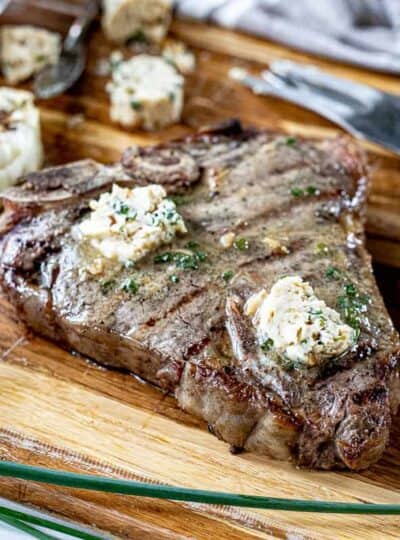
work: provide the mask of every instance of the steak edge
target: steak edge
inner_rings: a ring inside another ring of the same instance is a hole
[[[363,223],[368,183],[365,156],[353,141],[344,137],[319,142],[288,138],[281,134],[243,129],[237,121],[168,144],[127,149],[120,163],[108,167],[88,160],[27,175],[18,186],[2,194],[5,211],[0,220],[0,283],[10,302],[16,306],[22,319],[37,333],[108,366],[127,369],[174,394],[181,408],[207,421],[210,431],[231,445],[235,451],[243,449],[294,462],[302,467],[327,469],[336,468],[362,469],[377,461],[388,444],[392,416],[397,412],[400,396],[398,360],[400,356],[399,338],[389,318],[373,276],[370,258],[364,247]],[[360,316],[358,344],[345,354],[320,366],[303,368],[276,363],[261,367],[255,360],[255,331],[243,310],[247,298],[262,288],[268,289],[284,275],[298,275],[311,284],[319,297],[336,310],[346,283],[352,283],[368,300],[368,309]],[[143,259],[132,269],[119,266],[108,268],[105,276],[91,276],[84,270],[87,258],[71,231],[89,213],[89,200],[110,189],[114,182],[129,187],[159,182],[178,203],[189,232]],[[163,252],[186,249],[189,241],[199,246],[207,258],[196,268],[173,270],[179,273],[179,283],[171,283],[168,266],[154,263],[154,256]],[[229,232],[246,241],[246,249],[223,248],[219,238]],[[128,295],[118,285],[132,275],[140,285],[136,294]],[[264,243],[265,236],[278,239],[282,249]],[[343,277],[327,277],[332,266]]]

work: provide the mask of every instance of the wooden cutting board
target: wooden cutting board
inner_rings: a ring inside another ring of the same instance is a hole
[[[61,469],[231,492],[333,501],[370,502],[400,502],[400,424],[395,422],[392,444],[380,463],[362,474],[300,471],[288,464],[249,454],[231,455],[226,445],[209,434],[204,423],[180,411],[172,398],[128,374],[104,369],[80,357],[73,355],[42,339],[28,334],[4,299],[0,300],[0,457],[4,459]],[[99,59],[106,58],[112,48],[98,31],[92,37],[89,68],[81,83],[69,94],[41,104],[44,137],[49,163],[60,163],[86,157],[108,162],[117,159],[125,147],[133,143],[145,144],[182,135],[196,127],[232,116],[240,116],[244,122],[269,127],[282,127],[296,134],[319,137],[335,134],[337,129],[315,115],[278,100],[258,97],[226,78],[229,68],[239,64],[251,67],[282,57],[310,61],[308,57],[253,38],[193,23],[175,22],[172,31],[196,48],[198,63],[196,73],[189,77],[184,122],[155,134],[129,133],[109,123],[107,98],[104,88],[106,78],[97,75]],[[387,516],[345,516],[238,509],[177,503],[51,487],[17,480],[0,479],[0,495],[41,507],[112,533],[119,538],[142,539],[226,539],[239,540],[256,538],[315,539],[354,539],[399,538],[400,517]],[[373,165],[373,182],[368,217],[369,243],[377,261],[400,266],[400,159],[374,148],[370,155]],[[399,79],[313,59],[315,63],[335,73],[399,93]],[[398,309],[398,270],[378,266],[379,279],[396,314]]]

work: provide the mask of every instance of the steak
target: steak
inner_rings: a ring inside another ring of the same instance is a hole
[[[127,149],[119,163],[106,166],[87,160],[30,174],[3,195],[5,211],[1,218],[0,277],[2,287],[24,321],[37,333],[108,366],[124,368],[174,394],[181,408],[206,420],[211,432],[231,445],[232,451],[247,450],[294,462],[302,467],[363,469],[379,459],[388,443],[391,420],[398,407],[400,394],[398,361],[400,356],[399,339],[387,313],[373,276],[370,258],[364,247],[363,221],[368,183],[365,156],[353,141],[344,137],[316,142],[241,127],[237,121],[167,144]],[[114,182],[126,187],[159,183],[168,191],[189,231],[130,267],[116,265],[105,275],[93,275],[85,271],[85,256],[71,231],[89,212],[89,201],[110,189]],[[299,275],[311,285],[319,297],[358,330],[356,344],[339,357],[307,367],[280,362],[259,362],[260,346],[244,307],[248,298],[262,288],[269,290],[282,276]],[[132,275],[140,286],[130,295],[119,285]],[[220,239],[234,232],[236,240],[232,247],[222,246]],[[186,254],[177,264],[174,253]],[[172,265],[175,279],[169,279]]]

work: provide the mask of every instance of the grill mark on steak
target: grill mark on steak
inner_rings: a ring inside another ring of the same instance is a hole
[[[35,331],[107,365],[128,369],[163,388],[174,392],[181,407],[205,419],[214,433],[234,447],[268,454],[281,459],[293,459],[298,465],[327,469],[335,467],[364,468],[378,459],[387,444],[391,418],[400,403],[399,360],[400,346],[373,279],[369,258],[364,249],[362,227],[368,174],[362,153],[347,138],[315,143],[298,140],[294,148],[281,143],[286,138],[272,133],[241,129],[237,122],[216,130],[209,130],[183,140],[125,152],[122,163],[107,167],[88,161],[35,173],[4,195],[6,215],[1,218],[0,261],[0,280],[2,287],[23,318]],[[141,284],[136,295],[127,298],[118,285],[133,272],[118,267],[111,273],[118,286],[103,295],[98,278],[81,272],[87,257],[72,236],[72,229],[87,212],[87,200],[108,189],[114,181],[123,185],[144,184],[159,181],[172,193],[181,193],[186,201],[180,208],[189,232],[166,250],[182,250],[188,240],[197,241],[208,256],[197,271],[179,270],[180,284],[171,284],[166,266],[153,264],[153,254],[136,265],[133,273]],[[262,288],[268,289],[280,276],[297,273],[312,284],[318,296],[335,309],[345,282],[324,279],[328,264],[338,265],[346,278],[372,299],[367,314],[362,316],[358,346],[322,369],[288,369],[278,363],[263,365],[252,324],[242,310],[247,297]],[[218,238],[230,230],[249,240],[249,250],[223,249]],[[300,183],[301,187],[312,183],[321,193],[317,196],[293,198],[289,190]],[[261,242],[265,236],[276,238],[289,248],[289,254],[275,254]],[[317,256],[314,249],[321,241],[329,247],[329,255]],[[233,272],[230,282],[221,278],[226,270]],[[221,172],[215,192],[209,186]]]
[[[152,316],[149,320],[142,323],[145,326],[155,327],[159,321],[167,317],[172,315],[187,304],[190,304],[196,297],[205,293],[205,289],[195,288],[190,291],[186,294],[180,297],[175,304],[166,311],[158,316]]]

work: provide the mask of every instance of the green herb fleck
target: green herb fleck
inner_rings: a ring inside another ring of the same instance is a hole
[[[227,283],[231,280],[234,274],[235,273],[231,270],[226,270],[222,275],[222,279]]]
[[[175,283],[179,283],[180,279],[177,275],[174,274],[170,276],[170,280],[171,282],[177,284]]]
[[[249,241],[245,238],[240,238],[234,241],[234,247],[240,251],[247,251],[249,248]]]
[[[360,331],[361,319],[362,313],[366,313],[371,298],[367,295],[359,292],[356,286],[352,283],[348,283],[344,287],[345,294],[338,297],[338,302],[337,300],[338,307],[341,312],[345,322],[356,330],[356,337],[358,338]]]
[[[176,206],[182,206],[182,205],[187,203],[187,201],[184,196],[178,195],[176,195],[169,198],[174,202]]]
[[[121,289],[125,292],[133,295],[137,293],[138,289],[138,286],[134,279],[130,278],[129,278],[122,284]]]
[[[317,192],[317,188],[314,186],[313,185],[309,185],[308,187],[307,185],[306,191],[308,195],[315,195]]]
[[[146,34],[140,29],[138,29],[133,35],[129,37],[128,41],[140,43],[148,43],[148,40]]]
[[[297,186],[293,187],[291,191],[292,196],[297,197],[310,196],[314,195],[318,193],[318,189],[314,186],[310,185],[305,188],[304,189]]]
[[[293,187],[291,190],[291,192],[292,196],[297,197],[305,196],[304,195],[304,190],[298,187]]]
[[[171,252],[165,252],[165,253],[157,255],[154,258],[154,263],[159,264],[171,262],[174,260],[174,254]]]
[[[326,271],[325,276],[329,279],[339,280],[341,277],[341,273],[339,269],[333,266],[328,266],[328,267]]]
[[[199,267],[199,263],[200,261],[196,254],[191,254],[191,255],[184,253],[176,253],[174,256],[174,260],[176,267],[186,270],[197,270]]]
[[[133,100],[130,103],[131,108],[136,111],[140,110],[142,107],[142,106],[141,102]]]
[[[202,262],[207,258],[207,254],[200,250],[196,250],[191,254],[183,252],[166,252],[162,254],[155,256],[154,261],[157,264],[161,264],[166,263],[173,262],[177,268],[180,268],[186,270],[197,270]]]
[[[39,63],[43,62],[48,61],[48,57],[47,56],[42,54],[39,54],[35,56],[36,63],[37,62],[41,62]]]
[[[350,283],[345,285],[345,292],[347,296],[355,297],[357,294],[357,290],[354,284]]]
[[[102,294],[106,295],[114,287],[116,283],[115,279],[108,279],[101,282],[100,283],[100,287]]]
[[[267,338],[261,345],[261,349],[265,352],[267,352],[271,350],[274,344],[274,342],[271,338]]]
[[[309,314],[314,316],[318,316],[322,315],[322,310],[316,310],[310,309],[309,312]]]
[[[172,104],[175,100],[175,94],[173,92],[169,92],[168,95],[169,100]]]
[[[286,138],[285,143],[286,145],[291,146],[295,145],[297,142],[297,141],[296,137],[292,136],[290,136]]]
[[[324,256],[329,255],[330,251],[330,248],[324,243],[319,243],[316,245],[315,252],[316,254],[320,256]]]
[[[294,360],[286,357],[282,359],[282,361],[283,367],[288,371],[293,371],[297,366],[297,362]]]
[[[186,243],[185,247],[191,250],[196,250],[200,247],[198,243],[194,241],[190,241]]]
[[[129,206],[123,203],[122,202],[119,206],[118,210],[116,210],[117,213],[122,215],[126,215],[128,214],[130,209]]]

